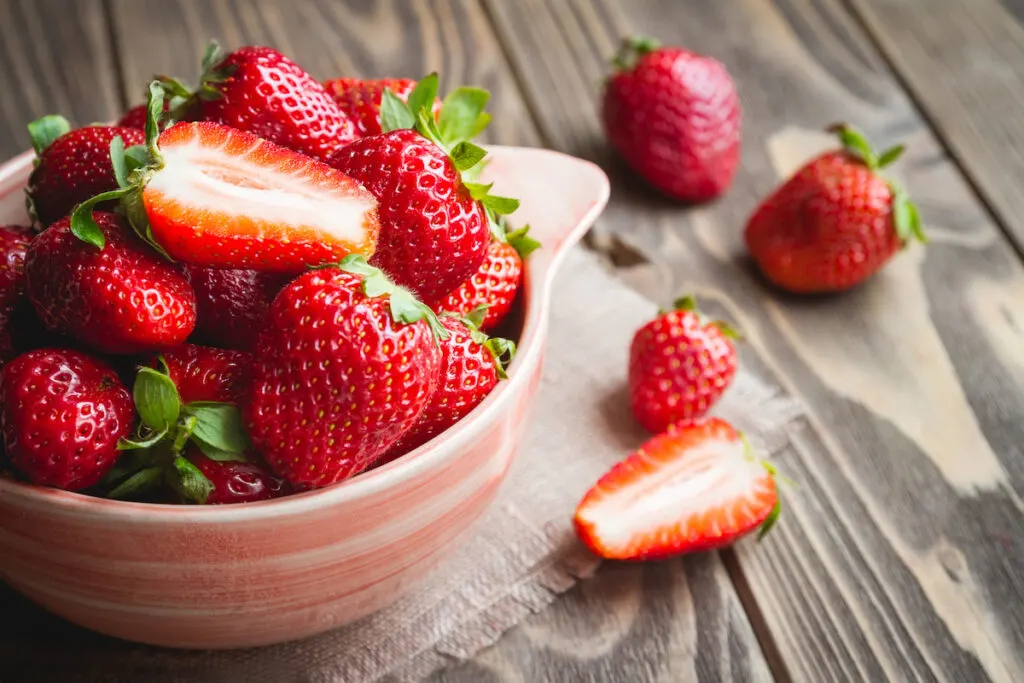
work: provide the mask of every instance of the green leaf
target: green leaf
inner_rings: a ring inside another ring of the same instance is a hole
[[[525,225],[523,228],[507,233],[506,238],[508,243],[516,250],[520,257],[524,261],[536,250],[542,247],[540,242],[528,235],[530,229],[529,225]]]
[[[223,59],[223,51],[216,40],[211,40],[207,45],[201,63],[201,67],[204,74],[213,70]]]
[[[107,494],[107,498],[117,499],[121,499],[133,496],[150,490],[156,487],[159,483],[162,477],[164,469],[162,466],[151,466],[137,472],[122,482]]]
[[[484,343],[484,347],[488,350],[494,359],[497,373],[499,379],[507,379],[506,369],[513,359],[516,352],[516,344],[513,340],[497,337],[491,337]]]
[[[382,93],[381,112],[381,126],[382,132],[387,133],[397,130],[414,128],[416,124],[416,117],[405,103],[389,88]]]
[[[116,181],[119,187],[123,188],[128,186],[127,178],[128,172],[124,143],[122,138],[119,134],[111,140],[109,150],[112,165]]]
[[[174,383],[169,376],[146,366],[140,368],[133,388],[133,397],[137,411],[144,425],[155,431],[168,431],[177,423],[181,409],[180,398]]]
[[[163,440],[168,434],[168,430],[162,430],[152,433],[148,436],[132,439],[122,438],[117,445],[117,450],[121,451],[138,450],[150,448]]]
[[[771,530],[775,525],[781,513],[781,497],[777,497],[775,504],[761,525],[757,537],[757,541],[760,542]]]
[[[187,98],[191,96],[192,92],[190,87],[178,79],[166,77],[161,77],[160,82],[166,94],[174,98]]]
[[[632,69],[639,57],[655,50],[660,46],[660,42],[656,38],[645,36],[632,36],[624,38],[621,42],[619,49],[611,61],[612,65],[617,69],[622,70]]]
[[[392,318],[397,322],[409,324],[424,320],[428,323],[436,339],[447,340],[451,334],[442,326],[435,313],[425,304],[420,301],[410,292],[404,288],[396,286],[390,294],[389,305]]]
[[[472,87],[461,87],[452,91],[444,98],[438,119],[438,126],[441,140],[448,145],[453,145],[459,142],[470,139],[480,132],[480,117],[490,97],[490,93],[484,89]]]
[[[877,160],[877,168],[883,168],[895,162],[905,151],[906,147],[903,145],[896,145],[884,151]]]
[[[691,295],[686,295],[676,299],[673,303],[673,310],[693,311],[697,311],[697,302],[695,297]]]
[[[225,403],[204,402],[190,404],[185,408],[196,420],[191,436],[198,442],[209,446],[219,451],[236,454],[244,453],[250,446],[250,441],[242,425],[241,413],[237,406]]]
[[[487,184],[471,183],[473,182],[465,183],[464,181],[463,185],[470,194],[473,199],[479,201],[488,196],[489,190],[493,187],[493,183]]]
[[[848,124],[836,124],[829,128],[830,131],[836,133],[839,137],[845,149],[850,153],[858,157],[871,169],[876,169],[880,166],[878,160],[870,144],[862,132],[853,126]]]
[[[154,168],[161,168],[163,164],[162,156],[159,151],[157,143],[160,132],[160,122],[164,112],[164,90],[159,80],[153,80],[149,85],[149,92],[147,101],[146,140],[146,147],[149,152],[150,162]]]
[[[466,171],[475,166],[484,159],[487,153],[484,149],[468,141],[461,141],[451,151],[450,156],[457,170],[461,172]]]
[[[79,239],[102,250],[105,245],[105,237],[102,230],[95,221],[92,215],[93,207],[101,202],[119,199],[125,196],[129,190],[125,188],[99,194],[76,206],[72,213],[70,223],[71,232]]]
[[[518,199],[494,195],[488,195],[480,201],[484,206],[492,211],[496,214],[510,214],[515,212],[518,208],[520,204]]]
[[[30,138],[35,151],[38,156],[57,139],[71,130],[71,125],[65,118],[59,115],[46,115],[32,122],[27,125]]]
[[[219,462],[250,462],[244,453],[238,453],[221,450],[214,447],[202,441],[196,440],[195,444],[205,456],[212,460]]]
[[[408,97],[408,110],[414,114],[422,110],[432,111],[434,101],[437,95],[439,86],[438,74],[434,72],[421,79],[410,93]]]
[[[907,203],[910,213],[911,225],[912,233],[917,240],[923,244],[928,243],[928,238],[926,233],[925,233],[919,212],[915,204],[908,198]]]
[[[168,473],[168,480],[171,485],[185,500],[200,504],[205,504],[209,496],[214,490],[214,486],[201,470],[185,457],[177,456],[173,462],[173,470]]]
[[[124,154],[126,167],[126,177],[131,174],[134,170],[145,166],[149,160],[149,154],[148,150],[144,144],[138,144],[124,150]]]
[[[483,303],[477,306],[468,313],[463,319],[466,324],[472,328],[479,329],[482,325],[486,317],[487,312],[489,308],[489,304]]]

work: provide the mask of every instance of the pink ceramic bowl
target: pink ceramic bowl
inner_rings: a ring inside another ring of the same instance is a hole
[[[514,217],[517,224],[527,223],[544,247],[529,258],[525,289],[525,313],[519,351],[505,380],[482,404],[454,428],[401,459],[330,488],[277,500],[233,506],[190,507],[116,502],[0,479],[0,578],[50,611],[87,628],[125,639],[170,647],[231,648],[264,645],[307,637],[345,624],[394,602],[456,546],[493,499],[522,438],[544,357],[552,276],[568,250],[580,238],[603,209],[609,193],[607,177],[593,164],[548,150],[494,146],[486,173],[500,194],[521,198],[521,207]],[[31,169],[31,155],[22,155],[0,168],[0,224],[25,222],[22,188]]]

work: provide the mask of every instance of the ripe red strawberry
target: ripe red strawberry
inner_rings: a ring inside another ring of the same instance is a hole
[[[481,111],[488,97],[485,90],[462,88],[447,96],[436,124],[425,104],[433,101],[437,86],[436,75],[423,79],[409,97],[408,107],[387,90],[382,114],[385,133],[358,139],[331,157],[330,164],[362,183],[380,202],[381,235],[372,263],[387,272],[397,283],[409,289],[430,306],[436,304],[479,268],[485,257],[492,232],[501,240],[505,237],[495,224],[495,215],[510,213],[518,207],[518,201],[488,194],[490,186],[465,181],[461,173],[477,167],[487,153],[468,141],[486,124],[487,116]]]
[[[613,63],[616,70],[605,84],[601,111],[605,133],[611,144],[634,170],[657,189],[675,198],[693,202],[709,200],[723,193],[730,185],[740,158],[741,108],[734,84],[725,66],[712,58],[677,47],[662,47],[652,38],[634,37],[625,39]]]
[[[474,274],[434,307],[437,312],[446,311],[465,316],[481,305],[487,305],[485,317],[479,327],[485,332],[493,329],[505,318],[512,306],[523,280],[523,264],[531,252],[540,247],[540,243],[528,236],[529,225],[521,229],[507,234],[507,243],[496,240],[491,241],[484,261]]]
[[[73,217],[76,236],[101,247],[102,237],[88,219],[93,203],[119,198],[136,232],[157,249],[178,260],[197,266],[251,269],[295,273],[310,265],[335,262],[349,253],[373,254],[379,228],[374,197],[354,180],[320,162],[237,129],[210,122],[180,122],[158,133],[157,119],[164,94],[159,82],[151,83],[147,156],[141,163],[112,149],[113,166],[122,169],[118,190],[96,196],[77,208]]]
[[[184,344],[162,353],[167,373],[176,386],[181,404],[187,404],[199,401],[240,404],[244,393],[248,387],[251,357],[247,352],[214,348],[192,344]],[[158,361],[153,359],[149,366],[158,367]]]
[[[381,271],[369,266],[359,255],[344,258],[339,266],[313,270],[292,281],[276,298],[253,354],[252,388],[246,408],[246,421],[253,443],[277,475],[298,486],[321,487],[346,479],[366,469],[405,433],[421,414],[438,380],[441,356],[436,339],[448,336],[431,311],[408,292],[392,284]]]
[[[68,122],[60,116],[46,116],[30,124],[29,129],[38,158],[37,164],[30,177],[26,191],[32,211],[40,226],[44,227],[69,214],[75,205],[101,193],[118,188],[111,162],[110,151],[111,140],[120,135],[125,148],[145,142],[145,138],[142,132],[133,128],[106,126],[90,126],[72,130]]]
[[[439,381],[426,406],[416,422],[382,458],[380,464],[389,462],[429,441],[458,422],[486,398],[505,376],[505,364],[510,362],[515,352],[515,344],[508,339],[489,338],[478,329],[485,311],[481,307],[472,316],[462,320],[446,315],[439,318],[442,325],[450,334],[441,344],[441,359]]]
[[[18,312],[26,303],[24,295],[24,258],[31,236],[22,228],[15,226],[0,226],[0,367],[16,355],[16,336],[19,331],[14,328],[18,322]]]
[[[96,359],[80,352],[66,349],[40,349],[20,356],[4,367],[0,381],[0,395],[5,449],[13,467],[35,484],[76,491],[88,488],[99,482],[111,468],[118,456],[117,443],[130,432],[134,415],[130,396],[113,369]]]
[[[591,488],[577,507],[574,522],[579,537],[595,553],[605,558],[620,560],[654,560],[727,546],[760,526],[759,539],[773,526],[781,509],[772,466],[758,459],[751,451],[749,444],[727,423],[716,417],[671,426],[668,431],[652,438],[625,460],[616,465]]]
[[[131,231],[119,215],[95,211],[95,226],[102,236],[105,247],[99,248],[81,240],[72,233],[72,219],[61,219],[35,238],[28,247],[25,262],[25,290],[36,311],[48,329],[70,336],[99,351],[107,353],[138,353],[174,347],[185,341],[195,325],[195,299],[188,281],[180,269],[149,249]]]
[[[662,314],[636,331],[631,344],[629,367],[629,387],[634,415],[643,427],[652,432],[662,432],[673,422],[701,417],[714,405],[732,381],[737,368],[736,354],[732,341],[739,336],[722,321],[708,321],[700,314],[692,297],[685,297],[675,301],[675,310]]]
[[[197,315],[196,334],[199,339],[214,346],[248,351],[255,342],[256,331],[261,330],[271,303],[279,291],[292,279],[292,275],[260,272],[251,270],[205,268],[188,266],[186,270],[196,295],[197,305]]]
[[[146,105],[142,104],[134,107],[125,112],[116,125],[119,127],[133,128],[144,131],[146,124],[148,110]]]
[[[902,188],[882,177],[878,172],[897,159],[905,148],[897,146],[877,155],[860,132],[849,126],[842,125],[833,128],[843,142],[843,149],[822,154],[808,163],[764,201],[751,216],[744,233],[747,247],[764,276],[776,286],[794,293],[819,293],[845,290],[863,282],[879,270],[912,239],[926,241],[917,210]]]
[[[356,137],[354,125],[341,110],[325,87],[286,56],[269,47],[245,46],[223,56],[217,44],[211,44],[203,60],[201,84],[196,93],[190,93],[186,87],[174,79],[163,79],[164,85],[173,96],[186,98],[174,113],[198,105],[200,119],[218,123],[245,131],[289,149],[323,160]]]
[[[187,457],[209,481],[213,487],[204,503],[211,505],[236,504],[254,502],[271,499],[285,495],[288,491],[286,483],[263,466],[252,462],[215,461],[204,455],[197,449],[192,449]]]
[[[381,134],[382,130],[381,125],[381,106],[384,91],[389,88],[402,102],[407,102],[410,94],[418,83],[414,80],[402,78],[368,79],[340,78],[326,81],[324,85],[339,107],[353,123],[358,137]],[[440,112],[441,102],[435,97],[432,108],[435,116]]]

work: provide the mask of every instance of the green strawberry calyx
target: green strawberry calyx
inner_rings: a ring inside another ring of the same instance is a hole
[[[438,90],[438,74],[434,72],[421,79],[409,94],[407,101],[403,101],[389,88],[383,91],[381,105],[381,128],[384,133],[405,129],[415,130],[446,152],[460,174],[464,186],[472,198],[485,208],[493,238],[505,242],[505,231],[498,226],[498,217],[515,212],[520,204],[517,199],[490,194],[493,185],[475,182],[485,163],[486,150],[470,141],[486,128],[491,119],[491,115],[483,111],[490,97],[488,90],[472,87],[459,87],[450,92],[444,99],[436,119],[433,113],[433,106]]]
[[[397,285],[381,270],[369,264],[363,255],[353,253],[344,257],[336,266],[346,272],[361,276],[362,280],[362,292],[368,297],[375,298],[388,295],[390,312],[393,320],[398,323],[411,324],[421,321],[425,321],[433,333],[435,341],[448,339],[450,334],[441,324],[433,310],[421,301],[411,292],[405,288]]]
[[[201,64],[201,70],[198,87],[193,88],[179,78],[162,76],[158,79],[164,89],[170,117],[174,120],[184,120],[200,101],[207,101],[222,98],[223,94],[217,85],[229,79],[237,69],[237,65],[223,65],[225,54],[217,41],[210,41],[205,49]]]
[[[661,47],[661,43],[656,38],[640,35],[623,37],[618,50],[611,60],[612,67],[620,71],[628,71],[634,68],[639,58],[656,50]]]
[[[480,329],[490,305],[483,303],[464,315],[444,311],[441,316],[457,319],[466,326],[474,343],[484,347],[490,354],[494,361],[497,375],[500,380],[508,379],[507,369],[514,358],[517,348],[514,341],[506,338],[489,336]]]
[[[528,224],[518,229],[512,230],[504,217],[499,217],[499,223],[500,227],[505,230],[506,240],[508,244],[514,248],[522,260],[526,261],[530,254],[542,247],[541,243],[528,234],[530,229]]]
[[[192,443],[207,457],[218,462],[247,462],[246,454],[251,448],[251,443],[244,429],[239,408],[233,404],[205,401],[183,404],[164,358],[160,355],[157,368],[140,366],[133,389],[133,398],[140,421],[132,438],[121,439],[117,449],[125,452],[105,481],[109,488],[108,498],[131,498],[166,483],[186,501],[203,505],[213,490],[213,485],[197,467],[183,455],[186,445]]]
[[[901,157],[907,148],[901,144],[890,147],[879,154],[874,149],[862,131],[849,124],[841,123],[829,126],[828,131],[836,134],[842,143],[845,151],[859,160],[874,173],[878,173]],[[915,239],[922,243],[927,243],[928,239],[924,231],[918,208],[910,199],[904,187],[894,180],[886,179],[892,194],[892,210],[894,229],[902,245],[907,246],[911,240]]]
[[[38,163],[38,157],[57,139],[73,129],[67,119],[59,115],[47,115],[27,124],[29,135],[35,152],[37,156],[36,162]]]
[[[743,445],[744,457],[749,461],[758,463],[768,472],[772,479],[791,486],[795,488],[797,484],[787,477],[780,474],[775,464],[758,456],[752,444],[743,432],[739,432],[739,437]],[[775,504],[761,524],[756,539],[759,542],[774,528],[782,512],[781,494],[777,492],[777,496]]]
[[[718,319],[710,319],[702,313],[698,307],[696,297],[692,295],[685,295],[676,299],[673,303],[673,310],[689,312],[696,316],[702,325],[715,327],[726,338],[736,341],[742,341],[743,337],[739,332],[725,321]],[[660,310],[659,316],[667,312],[663,310]]]

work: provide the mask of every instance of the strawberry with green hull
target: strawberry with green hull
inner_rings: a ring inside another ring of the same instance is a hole
[[[222,269],[187,266],[186,271],[196,295],[197,305],[196,338],[210,345],[229,349],[250,350],[255,342],[257,332],[262,326],[274,298],[294,275],[241,269]]]
[[[358,138],[382,133],[381,120],[381,108],[384,90],[389,90],[404,102],[408,101],[409,96],[417,84],[416,80],[401,78],[369,79],[339,78],[324,82],[324,86],[331,94],[339,108],[353,121]],[[436,116],[440,113],[441,101],[435,98],[432,107],[432,113]]]
[[[436,312],[446,311],[466,316],[481,306],[486,306],[486,314],[479,326],[482,331],[487,332],[497,327],[508,314],[522,285],[524,262],[532,252],[542,245],[528,235],[529,225],[520,229],[506,233],[507,242],[494,239],[490,242],[486,257],[477,271],[439,303],[435,305]]]
[[[486,312],[486,306],[481,306],[464,319],[443,313],[438,319],[450,335],[441,342],[441,356],[440,375],[437,385],[418,420],[382,458],[377,464],[387,463],[426,443],[458,422],[484,400],[502,379],[506,379],[505,368],[515,354],[515,344],[510,339],[490,338],[479,329]]]
[[[671,426],[666,432],[654,437],[600,478],[579,503],[573,520],[579,537],[594,553],[606,559],[633,561],[655,560],[727,546],[760,527],[759,539],[773,526],[781,509],[775,479],[775,467],[757,458],[746,440],[732,426],[716,417]]]
[[[102,248],[103,238],[89,217],[95,203],[119,198],[134,229],[157,250],[176,260],[198,266],[295,273],[308,266],[336,261],[350,253],[373,254],[379,227],[375,198],[351,178],[321,162],[236,129],[210,122],[180,122],[159,133],[158,119],[164,90],[156,81],[151,86],[146,148],[127,150],[112,145],[111,156],[120,188],[97,196],[77,207],[72,217],[72,230],[82,239]]]
[[[420,81],[405,103],[388,90],[382,100],[382,134],[361,138],[341,149],[329,163],[363,184],[380,202],[381,231],[377,250],[371,262],[389,274],[400,285],[409,289],[428,305],[435,305],[473,274],[484,260],[492,235],[504,241],[504,234],[496,225],[496,216],[513,212],[519,206],[516,200],[489,194],[490,186],[468,181],[463,173],[473,174],[487,153],[469,141],[489,122],[489,116],[482,111],[489,96],[486,91],[473,88],[458,88],[446,97],[435,123],[427,104],[434,102],[438,82],[435,73]]]
[[[181,269],[148,248],[132,231],[120,215],[96,211],[92,217],[92,225],[102,238],[103,248],[82,241],[74,235],[72,218],[62,219],[40,234],[29,245],[25,259],[25,290],[35,310],[47,329],[72,338],[100,352],[114,354],[139,353],[172,347],[184,342],[194,328],[196,316],[194,294]]]
[[[76,491],[87,489],[102,481],[118,459],[118,441],[130,433],[134,416],[130,395],[113,369],[98,359],[75,350],[50,348],[32,351],[18,357],[5,366],[0,377],[0,401],[5,451],[13,468],[34,484]]]
[[[314,488],[334,484],[364,471],[389,449],[418,420],[437,384],[441,362],[439,343],[450,335],[430,309],[355,254],[333,267],[323,267],[304,274],[285,287],[274,302],[254,351],[252,386],[246,408],[246,424],[254,444],[277,475],[293,485]]]
[[[59,116],[47,116],[29,124],[29,131],[37,156],[36,165],[29,179],[26,192],[32,214],[40,229],[70,214],[76,205],[94,196],[118,188],[111,161],[109,149],[113,139],[119,136],[126,147],[145,142],[144,133],[134,128],[107,126],[90,126],[72,130],[67,120]]]
[[[204,56],[199,88],[193,92],[178,80],[166,78],[162,80],[167,91],[179,101],[173,111],[175,120],[182,120],[187,112],[198,110],[198,118],[245,131],[284,147],[323,161],[335,151],[355,138],[356,134],[353,124],[337,105],[327,89],[286,56],[269,47],[246,46],[224,55],[216,43],[211,43]]]
[[[664,47],[651,37],[626,38],[613,62],[616,70],[605,83],[601,111],[605,133],[611,144],[637,173],[658,190],[680,200],[696,202],[710,200],[722,194],[731,183],[740,159],[741,107],[732,79],[724,65],[709,57],[676,47]]]
[[[842,149],[825,153],[807,163],[760,205],[748,221],[744,235],[747,247],[765,278],[782,290],[802,294],[843,291],[859,284],[875,274],[912,240],[926,241],[917,210],[901,187],[881,176],[880,171],[897,159],[905,149],[897,145],[877,155],[860,131],[846,125],[832,127],[844,145]]]
[[[697,418],[706,414],[732,382],[738,367],[733,341],[740,336],[723,321],[709,321],[701,314],[693,297],[683,297],[675,302],[674,311],[663,312],[636,332],[631,343],[628,378],[632,409],[639,423],[650,432],[661,432],[674,422]]]

